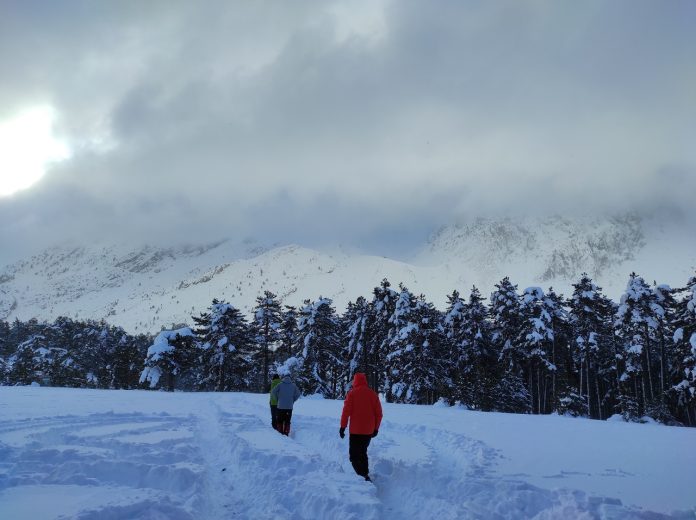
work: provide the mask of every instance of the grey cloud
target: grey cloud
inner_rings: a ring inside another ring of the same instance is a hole
[[[16,222],[0,231],[1,239],[17,248],[24,242],[40,244],[66,236],[98,237],[129,232],[143,240],[170,240],[186,235],[257,234],[263,240],[311,243],[346,242],[380,252],[379,243],[403,252],[438,225],[464,216],[490,215],[522,206],[535,213],[634,209],[638,206],[687,207],[683,191],[669,189],[663,179],[672,170],[689,186],[696,167],[696,150],[687,144],[696,133],[696,37],[690,27],[696,13],[693,2],[607,2],[559,3],[539,0],[531,2],[441,2],[436,7],[418,2],[385,2],[379,32],[338,37],[341,21],[327,2],[280,3],[8,2],[0,26],[0,68],[13,73],[0,86],[0,113],[44,100],[54,104],[60,115],[58,130],[76,147],[73,159],[56,167],[37,188],[0,202],[0,216]]]

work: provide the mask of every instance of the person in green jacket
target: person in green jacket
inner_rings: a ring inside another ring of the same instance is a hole
[[[270,391],[270,399],[271,419],[272,427],[277,430],[278,429],[277,418],[277,406],[278,402],[276,397],[273,396],[273,389],[282,382],[278,374],[274,374],[272,378],[271,386]]]

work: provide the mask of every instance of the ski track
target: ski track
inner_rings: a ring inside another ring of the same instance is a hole
[[[211,399],[189,416],[130,413],[96,413],[85,417],[61,416],[9,421],[0,426],[0,504],[8,518],[99,520],[122,519],[213,520],[235,518],[274,519],[334,518],[363,520],[416,518],[461,519],[663,519],[669,516],[625,508],[618,500],[588,496],[580,491],[541,489],[518,479],[495,475],[495,465],[502,455],[482,442],[449,432],[426,427],[384,424],[369,448],[373,485],[356,476],[348,459],[348,439],[339,439],[336,418],[294,415],[291,437],[283,437],[269,427],[268,410],[243,400],[233,402],[224,399]],[[49,505],[51,497],[59,497],[64,507],[57,516]],[[43,506],[36,505],[36,496],[46,497]]]

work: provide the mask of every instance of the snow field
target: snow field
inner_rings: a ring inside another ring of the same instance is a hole
[[[543,416],[526,416],[471,412],[460,409],[386,404],[384,423],[369,449],[373,485],[356,476],[348,460],[348,441],[337,436],[341,401],[301,399],[296,405],[290,439],[272,430],[266,395],[105,391],[25,387],[0,387],[0,518],[23,520],[171,519],[176,520],[245,518],[340,519],[472,518],[489,519],[629,519],[696,518],[696,430]]]

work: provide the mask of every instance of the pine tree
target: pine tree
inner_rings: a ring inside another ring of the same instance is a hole
[[[671,385],[670,394],[674,396],[675,406],[675,413],[682,421],[691,426],[696,426],[696,275],[688,281],[687,286],[681,291],[685,295],[677,302],[673,320],[675,331],[673,335],[674,348],[671,349],[669,375]]]
[[[8,360],[3,357],[0,357],[0,386],[8,385],[10,384],[9,375],[9,371]]]
[[[544,303],[551,317],[551,326],[554,333],[554,337],[551,344],[550,361],[557,369],[551,373],[550,403],[551,411],[558,411],[559,397],[563,391],[567,386],[568,363],[570,359],[569,339],[570,335],[569,316],[563,295],[557,294],[551,286],[544,297]]]
[[[112,360],[110,363],[110,388],[119,389],[133,389],[138,387],[142,364],[142,360],[146,355],[147,349],[153,342],[153,338],[145,335],[133,336],[128,335],[121,329],[117,329],[118,332],[116,337],[115,346],[112,352]]]
[[[496,287],[490,298],[490,312],[493,328],[492,340],[497,348],[500,360],[504,362],[508,367],[513,368],[516,372],[520,372],[525,362],[526,358],[524,351],[517,343],[523,324],[524,319],[517,290],[517,285],[513,285],[506,276]]]
[[[79,324],[68,318],[59,317],[51,324],[44,324],[42,333],[45,339],[45,347],[46,351],[43,356],[43,364],[41,368],[45,383],[54,386],[81,387],[85,385],[85,369],[80,362],[79,351],[72,337]]]
[[[576,390],[584,405],[584,415],[601,419],[609,415],[603,408],[603,395],[607,395],[608,390],[618,382],[619,372],[616,367],[616,359],[613,350],[613,333],[611,322],[613,309],[610,301],[602,294],[601,289],[583,272],[580,280],[573,285],[574,291],[570,303],[570,323],[573,340],[571,344],[572,361],[575,366],[573,370],[577,375]]]
[[[5,385],[9,383],[9,373],[8,360],[14,351],[14,346],[11,344],[10,337],[11,328],[9,323],[3,320],[0,320],[0,385]]]
[[[645,414],[647,409],[656,402],[655,384],[652,376],[655,372],[654,364],[654,337],[659,327],[658,316],[664,315],[664,310],[657,302],[655,294],[640,276],[631,273],[626,291],[622,297],[615,318],[615,326],[620,339],[624,358],[624,370],[620,380],[623,385],[623,392],[621,392],[622,412],[625,417],[633,419]]]
[[[358,297],[355,303],[349,302],[343,321],[345,330],[343,343],[345,346],[344,358],[347,364],[346,378],[346,382],[352,381],[353,376],[356,372],[369,373],[372,367],[368,347],[368,333],[371,315],[370,305],[364,297]]]
[[[510,413],[530,413],[531,396],[520,375],[512,370],[508,369],[503,371],[493,391],[493,399],[495,403],[494,411]]]
[[[445,334],[441,325],[442,317],[431,303],[425,301],[423,295],[417,299],[403,286],[391,321],[395,332],[390,341],[388,354],[385,359],[386,369],[387,397],[389,401],[405,403],[433,404],[439,396],[443,383],[451,385],[443,366],[445,354]]]
[[[339,382],[343,369],[343,365],[340,354],[340,333],[338,319],[330,299],[321,297],[313,303],[307,300],[300,311],[298,322],[298,341],[302,349],[299,355],[299,371],[296,382],[305,394],[312,394],[319,393],[328,398],[334,398],[339,392]]]
[[[531,396],[524,383],[524,375],[526,367],[526,354],[517,341],[520,335],[524,320],[517,291],[517,286],[512,284],[507,276],[496,286],[496,290],[491,294],[489,314],[492,321],[492,343],[500,364],[498,380],[493,393],[496,409],[501,411],[523,413],[530,413]]]
[[[447,341],[453,385],[453,397],[471,409],[490,410],[494,407],[493,392],[498,378],[497,361],[491,342],[491,326],[487,318],[488,312],[484,304],[484,300],[478,289],[473,286],[467,303],[463,301],[456,290],[448,298],[448,306],[443,322],[443,327]]]
[[[469,374],[472,369],[468,353],[465,347],[463,338],[465,323],[464,313],[465,303],[458,291],[454,290],[451,295],[447,295],[447,306],[442,321],[442,327],[446,348],[446,366],[449,379],[452,383],[445,393],[450,403],[459,401],[469,407],[473,407],[473,388],[471,388]]]
[[[297,344],[297,338],[298,334],[297,327],[297,309],[293,306],[285,305],[285,310],[282,315],[280,335],[280,345],[275,354],[276,365],[282,365],[286,360],[295,355],[294,349]]]
[[[214,299],[208,311],[199,317],[192,317],[197,326],[195,331],[201,351],[200,356],[200,372],[197,383],[198,389],[218,391],[231,391],[248,390],[253,382],[257,380],[259,375],[253,372],[251,358],[254,345],[253,334],[245,318],[239,310],[228,303],[222,302]]]
[[[669,363],[674,347],[673,339],[676,329],[676,322],[677,302],[674,296],[676,292],[667,285],[654,283],[652,289],[656,303],[652,304],[653,315],[657,323],[653,332],[654,356],[654,363],[653,377],[656,395],[645,414],[664,424],[677,424],[674,413],[677,410],[670,409],[669,394]]]
[[[85,322],[76,323],[71,335],[74,342],[79,345],[79,350],[75,353],[76,362],[83,369],[87,387],[95,388],[109,388],[110,377],[108,368],[110,357],[114,349],[109,332],[109,326],[106,322],[89,320]]]
[[[465,308],[463,336],[463,342],[473,366],[473,380],[472,404],[474,408],[486,411],[493,410],[493,393],[497,378],[497,358],[492,343],[492,330],[484,300],[477,288],[473,286]]]
[[[145,366],[140,377],[140,383],[149,383],[150,388],[162,387],[171,392],[175,390],[177,377],[181,375],[190,368],[195,355],[195,335],[189,327],[173,330],[164,330],[157,335],[152,345],[148,348],[145,360]]]
[[[13,385],[28,385],[32,383],[43,383],[43,353],[46,351],[45,346],[45,335],[37,333],[32,335],[18,345],[16,351],[9,357],[8,366],[9,379]]]
[[[395,302],[394,311],[389,320],[388,342],[381,349],[384,356],[384,380],[386,399],[390,402],[411,402],[411,396],[407,394],[407,384],[406,380],[411,366],[404,366],[406,354],[414,349],[415,331],[418,327],[415,313],[416,301],[415,296],[402,286],[398,298]]]
[[[530,393],[532,413],[543,414],[551,411],[550,402],[550,387],[557,368],[551,361],[555,335],[553,328],[552,316],[555,311],[552,301],[546,298],[542,289],[538,287],[529,287],[523,292],[521,300],[521,311],[524,318],[517,343],[521,348],[526,359],[524,364],[527,384]]]
[[[369,369],[367,375],[368,383],[372,389],[378,392],[388,392],[384,380],[386,370],[384,358],[388,352],[389,342],[393,333],[390,320],[394,312],[397,299],[399,294],[391,288],[389,281],[385,277],[380,285],[373,290],[373,298],[370,305],[371,316],[368,321],[367,346],[368,344]]]
[[[273,361],[273,355],[276,347],[281,338],[281,332],[283,319],[282,314],[281,305],[275,294],[269,291],[264,291],[264,295],[257,298],[255,307],[253,311],[253,320],[252,325],[256,338],[255,342],[260,348],[254,360],[261,365],[260,373],[262,374],[262,380],[260,386],[261,391],[265,391],[270,387],[269,376],[269,369]]]
[[[14,346],[11,340],[11,328],[9,323],[3,320],[0,320],[0,359],[7,360],[14,351]]]

